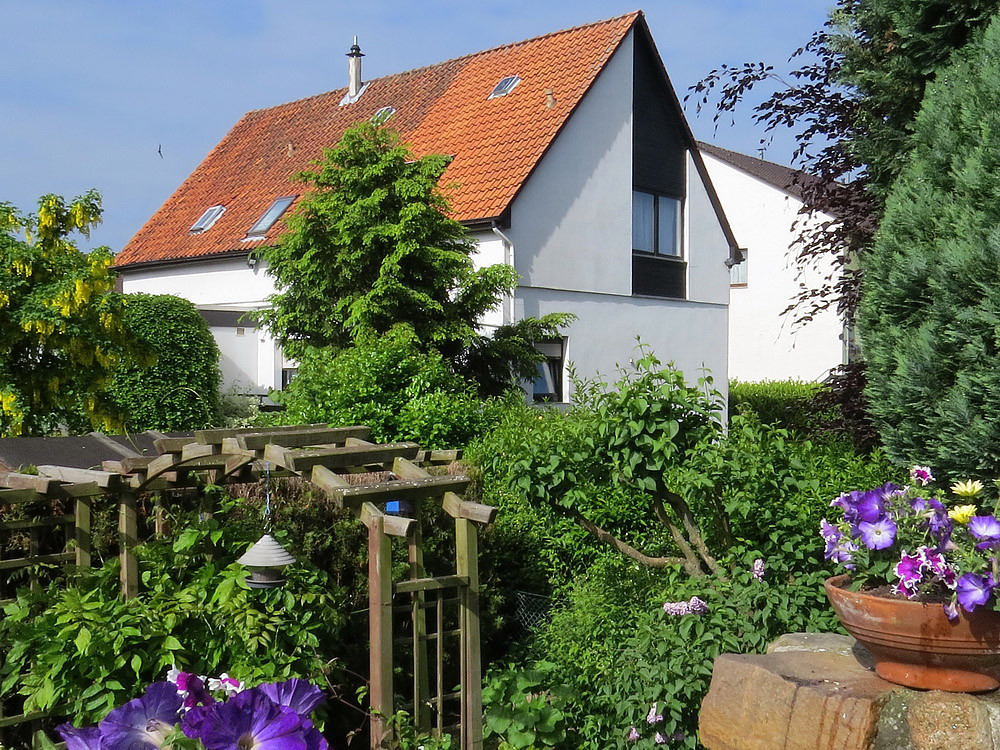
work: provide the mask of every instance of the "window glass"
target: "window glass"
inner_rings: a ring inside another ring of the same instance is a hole
[[[658,196],[658,241],[657,250],[659,254],[675,256],[680,256],[680,210],[681,202],[677,199],[665,196]]]
[[[741,250],[742,262],[731,267],[730,271],[731,275],[730,283],[733,285],[747,285],[747,269],[748,265],[747,258],[747,250]]]
[[[633,219],[632,224],[633,250],[652,253],[655,249],[654,242],[654,229],[655,223],[654,208],[654,195],[642,191],[634,190],[632,205]]]
[[[564,340],[559,340],[537,342],[534,348],[546,357],[545,361],[538,363],[537,368],[537,376],[532,384],[532,396],[534,402],[563,402],[562,384],[563,380],[564,358]]]
[[[296,196],[287,196],[276,199],[273,204],[269,207],[261,217],[250,229],[247,234],[248,237],[263,236],[291,204],[294,200]]]
[[[225,212],[225,207],[221,205],[216,205],[207,209],[189,230],[191,234],[203,232],[210,228],[221,215]]]

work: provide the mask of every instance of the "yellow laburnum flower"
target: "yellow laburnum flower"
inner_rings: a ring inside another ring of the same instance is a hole
[[[948,512],[949,517],[956,522],[962,524],[967,524],[971,518],[977,513],[977,506],[969,504],[971,505],[967,505],[957,506]]]
[[[955,494],[961,497],[975,497],[983,491],[984,487],[980,480],[968,480],[961,482],[957,482],[951,486],[951,491]]]

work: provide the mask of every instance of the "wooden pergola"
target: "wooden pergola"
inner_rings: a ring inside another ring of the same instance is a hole
[[[388,748],[391,738],[386,719],[394,714],[393,647],[405,642],[412,647],[412,713],[418,729],[438,734],[455,731],[464,750],[482,748],[481,654],[479,620],[478,527],[492,522],[497,509],[464,500],[461,495],[471,482],[465,475],[433,475],[428,468],[450,464],[458,457],[457,451],[426,451],[411,442],[380,444],[369,442],[371,430],[366,426],[334,427],[319,423],[266,429],[209,429],[195,432],[193,437],[156,439],[157,455],[105,461],[101,470],[39,465],[37,475],[0,473],[0,506],[59,498],[73,500],[73,514],[0,524],[0,530],[26,529],[32,541],[43,527],[62,524],[75,542],[75,550],[42,555],[33,541],[26,557],[0,561],[0,572],[49,562],[90,566],[90,518],[92,497],[104,494],[117,497],[122,596],[130,599],[139,593],[139,570],[133,550],[137,539],[137,495],[195,488],[207,482],[220,485],[256,482],[265,476],[299,476],[325,491],[337,507],[352,512],[368,529],[371,748]],[[443,575],[427,575],[422,548],[421,505],[434,500],[454,523],[456,552],[454,569]],[[456,638],[459,644],[460,690],[448,694],[444,689],[445,640]],[[410,577],[399,582],[391,579],[393,539],[407,543]],[[393,640],[393,611],[409,613],[409,638]],[[403,501],[413,508],[413,518],[383,512],[386,501]],[[444,608],[450,601],[458,605],[458,628],[445,630]],[[379,472],[388,479],[366,484],[349,481],[348,474]],[[459,722],[448,725],[445,702],[460,701]],[[0,726],[38,717],[0,717]],[[427,645],[434,644],[433,690]],[[157,503],[156,530],[163,530],[162,505]],[[410,602],[394,607],[395,595],[406,595]],[[429,630],[429,614],[435,627]]]

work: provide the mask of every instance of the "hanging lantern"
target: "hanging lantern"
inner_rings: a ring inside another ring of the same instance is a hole
[[[270,462],[265,462],[266,475],[265,528],[265,534],[238,559],[237,563],[250,568],[250,575],[247,580],[247,585],[251,588],[275,588],[284,584],[286,580],[282,569],[295,562],[295,558],[271,535],[273,512],[271,501],[271,487]]]
[[[252,588],[274,588],[283,585],[286,581],[282,568],[295,562],[295,558],[289,553],[269,534],[265,534],[236,561],[250,569],[250,575],[247,580],[248,586]]]

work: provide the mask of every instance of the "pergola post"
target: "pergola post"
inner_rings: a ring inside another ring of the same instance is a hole
[[[370,688],[369,697],[371,712],[371,749],[376,750],[388,750],[391,737],[385,721],[393,716],[392,659],[392,604],[391,541],[384,528],[385,517],[380,514],[369,519],[369,614],[370,636]]]

